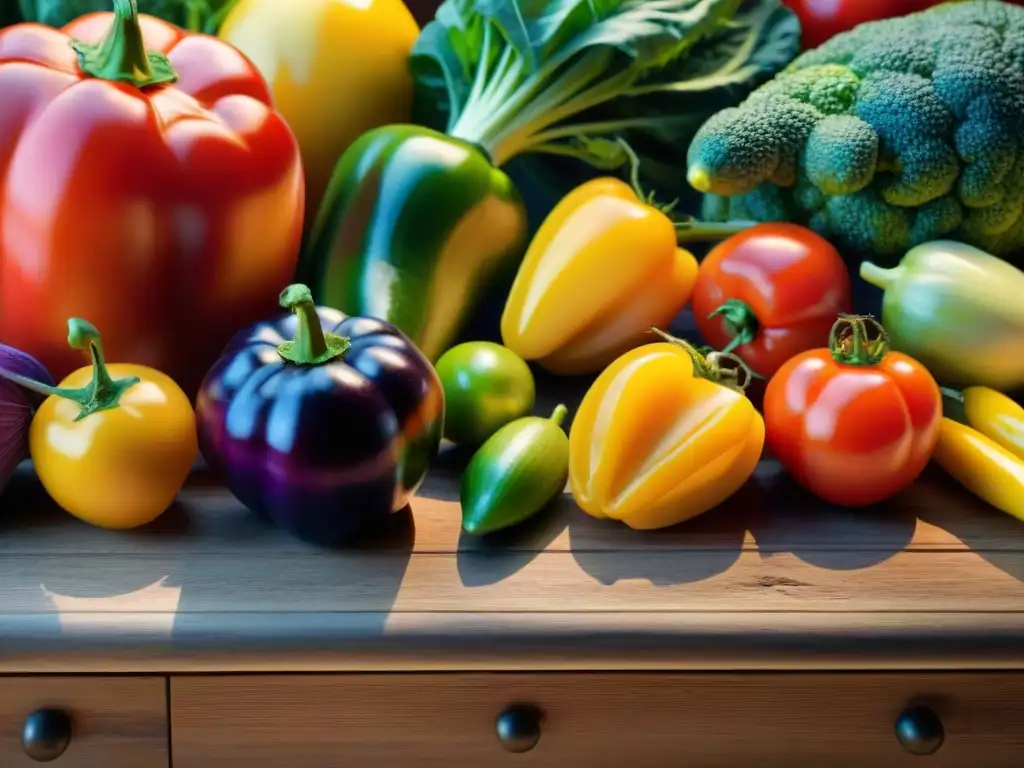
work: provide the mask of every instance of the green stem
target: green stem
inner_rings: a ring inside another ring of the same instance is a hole
[[[550,421],[551,421],[558,426],[561,426],[568,412],[566,406],[563,404],[558,404],[550,417]]]
[[[283,290],[278,301],[281,306],[294,312],[297,318],[297,325],[294,338],[277,346],[280,356],[287,361],[299,365],[320,365],[345,354],[351,344],[349,339],[324,331],[309,288],[302,284],[293,284]]]
[[[207,18],[206,22],[202,26],[201,31],[209,35],[216,35],[219,31],[224,22],[241,0],[229,0],[214,13]]]
[[[738,347],[750,343],[755,339],[760,327],[759,321],[753,310],[747,303],[737,299],[729,299],[708,315],[708,319],[721,317],[726,330],[732,338],[728,345],[721,350],[723,354],[731,353]]]
[[[75,40],[70,43],[78,55],[80,70],[89,76],[110,81],[129,83],[139,88],[175,82],[179,78],[166,55],[156,52],[147,52],[140,24],[136,0],[113,0],[114,8],[113,22],[106,36],[100,42],[93,44]]]
[[[755,226],[758,222],[753,221],[739,220],[721,223],[710,223],[693,220],[676,222],[677,238],[677,243],[704,241],[718,241],[723,240]]]
[[[903,267],[886,268],[880,267],[870,262],[862,262],[859,269],[859,275],[866,282],[885,291],[891,285],[899,279],[903,271]]]
[[[681,349],[689,355],[693,363],[695,375],[739,392],[743,393],[754,379],[758,378],[742,359],[731,353],[712,351],[706,355],[687,341],[673,336],[657,328],[651,328],[650,331],[658,336],[664,341]],[[733,364],[729,366],[722,365],[725,363]]]
[[[90,352],[92,365],[92,377],[89,384],[80,388],[55,387],[0,369],[0,376],[29,390],[45,396],[57,396],[74,402],[81,408],[74,421],[79,421],[96,412],[118,407],[122,396],[128,389],[141,381],[139,377],[112,378],[105,362],[100,334],[93,325],[80,318],[70,318],[68,322],[68,345],[75,349]]]
[[[889,350],[888,335],[883,326],[870,315],[853,315],[841,314],[832,327],[829,339],[829,350],[837,363],[854,366],[874,366],[881,362]],[[879,335],[871,340],[868,330],[869,326],[875,329]]]

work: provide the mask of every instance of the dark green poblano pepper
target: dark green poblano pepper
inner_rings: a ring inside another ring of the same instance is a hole
[[[939,382],[955,387],[984,386],[1006,392],[1024,386],[1024,272],[1004,261],[974,247],[954,241],[935,241],[912,248],[897,266],[887,269],[868,262],[861,264],[860,275],[864,280],[884,290],[882,322],[888,333],[892,348],[910,355],[926,366]]]
[[[452,345],[481,298],[494,282],[516,266],[526,247],[527,219],[524,205],[512,181],[477,146],[426,128],[409,125],[393,125],[372,130],[353,143],[338,163],[303,254],[299,271],[318,303],[339,309],[350,315],[378,317],[399,327],[433,363]]]

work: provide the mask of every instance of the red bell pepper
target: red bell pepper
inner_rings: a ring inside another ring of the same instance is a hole
[[[210,36],[189,34],[156,18],[138,15],[136,0],[114,0],[114,13],[88,14],[59,31],[36,23],[10,26],[0,33],[0,339],[38,358],[59,380],[82,364],[66,341],[66,317],[84,317],[103,329],[106,350],[110,359],[147,365],[167,373],[191,396],[235,330],[276,311],[279,287],[292,281],[300,245],[304,199],[300,152],[290,129],[272,107],[268,87],[254,66],[238,50]]]

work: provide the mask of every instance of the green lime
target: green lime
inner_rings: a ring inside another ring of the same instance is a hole
[[[445,437],[456,444],[469,445],[480,445],[503,426],[532,412],[535,399],[535,386],[532,374],[526,362],[515,353],[504,346],[489,342],[467,342],[452,348],[442,355],[435,367],[443,386],[445,397]]]

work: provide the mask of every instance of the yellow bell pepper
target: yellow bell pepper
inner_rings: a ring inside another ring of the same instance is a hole
[[[1018,455],[984,434],[955,420],[944,418],[941,424],[939,440],[932,458],[950,475],[979,498],[994,507],[1024,522],[1024,460]]]
[[[653,529],[671,526],[692,518],[724,502],[748,480],[757,465],[763,449],[765,430],[763,419],[742,391],[750,380],[750,372],[735,356],[713,353],[705,357],[686,342],[658,332],[666,341],[631,350],[612,363],[596,380],[583,399],[570,429],[570,489],[578,505],[592,517],[616,519],[635,529]],[[722,365],[727,361],[735,362],[739,369]]]
[[[276,108],[285,118],[300,144],[306,180],[306,227],[310,228],[339,156],[363,133],[381,125],[410,122],[414,87],[406,63],[420,28],[402,0],[239,0],[224,20],[218,35],[245,53],[261,71],[270,86]]]
[[[640,197],[633,187],[615,178],[600,178],[586,182],[568,194],[545,219],[532,242],[515,279],[501,319],[502,341],[512,351],[556,374],[592,373],[602,369],[624,352],[642,343],[650,327],[667,325],[689,301],[699,266],[693,254],[678,246],[676,227],[667,214]]]
[[[961,391],[943,388],[944,404],[947,415],[968,425],[1019,457],[1024,459],[1024,408],[1005,394],[987,387],[975,386]]]
[[[171,505],[198,456],[195,418],[189,398],[167,375],[146,366],[130,364],[105,364],[99,334],[90,323],[74,318],[68,321],[70,346],[91,352],[92,364],[72,372],[57,388],[4,372],[4,377],[32,390],[48,396],[35,413],[29,429],[29,449],[40,483],[58,505],[73,515],[96,526],[113,529],[133,528],[153,521]]]

